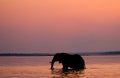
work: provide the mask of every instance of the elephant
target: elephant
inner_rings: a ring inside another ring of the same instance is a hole
[[[63,72],[68,70],[69,68],[73,70],[76,70],[85,69],[85,61],[84,60],[80,55],[76,54],[72,55],[67,53],[56,53],[53,58],[51,62],[51,70],[54,70],[54,64],[57,60],[59,63],[62,63],[63,69],[62,67]]]

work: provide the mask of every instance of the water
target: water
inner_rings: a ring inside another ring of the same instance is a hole
[[[50,62],[52,58],[52,56],[34,56],[28,57],[30,56],[24,57],[17,57],[13,56],[9,57],[10,56],[4,57],[0,57],[0,78],[120,78],[120,55],[115,55],[117,56],[83,56],[84,59],[86,63],[86,69],[82,71],[74,72],[70,72],[67,74],[63,74],[61,69],[62,65],[56,62],[55,65],[55,70],[53,71],[50,70]]]

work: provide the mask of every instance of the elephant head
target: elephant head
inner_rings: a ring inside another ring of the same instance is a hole
[[[56,53],[53,58],[51,62],[51,70],[53,70],[55,68],[53,67],[55,62],[58,61],[60,63],[62,63],[62,54],[60,53]]]

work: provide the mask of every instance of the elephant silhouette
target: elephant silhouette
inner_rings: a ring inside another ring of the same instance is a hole
[[[78,70],[85,69],[85,62],[83,58],[79,55],[77,54],[71,55],[67,53],[56,53],[53,58],[51,62],[51,70],[54,70],[54,64],[57,60],[59,63],[62,63],[63,69],[62,67],[63,72],[66,72],[69,68],[73,70]]]

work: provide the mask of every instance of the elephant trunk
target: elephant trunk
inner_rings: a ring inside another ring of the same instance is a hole
[[[53,68],[55,67],[53,67],[55,62],[56,61],[52,60],[51,65],[51,70],[55,69]]]

